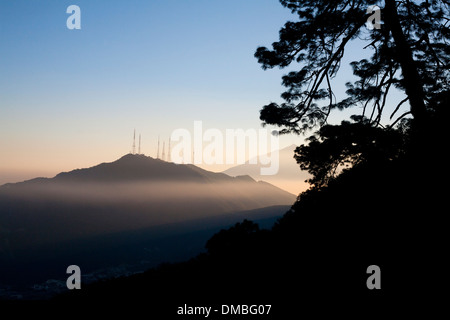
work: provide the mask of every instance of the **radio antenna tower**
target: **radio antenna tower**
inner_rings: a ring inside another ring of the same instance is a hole
[[[139,141],[138,154],[141,154],[141,134],[139,134]]]
[[[167,161],[170,162],[171,162],[171,140],[169,137],[168,146],[168,152]]]
[[[158,142],[157,155],[157,159],[159,159],[159,155],[160,145],[160,138],[158,135]]]
[[[135,128],[134,130],[133,141],[132,152],[130,153],[135,154],[136,152],[135,137]]]

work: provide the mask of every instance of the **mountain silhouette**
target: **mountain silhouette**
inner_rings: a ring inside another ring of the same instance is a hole
[[[294,151],[296,147],[294,144],[277,151],[279,152],[279,172],[275,175],[261,175],[261,169],[265,166],[258,162],[253,164],[248,161],[244,164],[233,167],[222,172],[233,177],[244,175],[247,175],[258,181],[265,181],[270,183],[291,193],[298,194],[309,188],[309,184],[304,181],[310,178],[310,174],[300,169],[294,158]]]
[[[267,183],[257,182],[249,177],[230,177],[225,174],[209,172],[192,165],[178,165],[142,155],[128,154],[111,163],[103,163],[93,167],[58,174],[53,178],[40,178],[18,183],[3,185],[0,189],[0,224],[5,234],[26,233],[38,242],[52,241],[102,233],[136,229],[156,225],[184,221],[231,212],[249,210],[277,205],[287,205],[295,202],[295,196]],[[42,238],[45,229],[48,233]]]
[[[211,172],[201,169],[193,165],[179,165],[143,155],[131,154],[127,154],[116,161],[109,163],[103,163],[91,168],[75,170],[58,174],[53,180],[68,182],[92,181],[99,182],[125,182],[129,181],[133,182],[144,181],[183,181],[207,183],[225,181],[231,181],[229,177],[223,174]]]
[[[75,250],[80,260],[87,261],[84,251],[98,243],[95,247],[111,250],[119,246],[122,252],[129,251],[126,243],[135,245],[146,233],[156,233],[161,238],[170,235],[163,230],[171,230],[170,224],[177,224],[176,232],[171,232],[170,237],[199,230],[205,230],[202,221],[214,221],[214,228],[227,226],[243,217],[251,219],[254,211],[256,220],[260,216],[259,209],[274,207],[265,213],[264,218],[281,216],[289,205],[295,201],[295,196],[266,182],[258,182],[248,176],[231,177],[225,174],[206,171],[193,165],[178,165],[142,155],[128,154],[113,162],[101,164],[88,168],[61,173],[52,178],[39,178],[17,183],[6,184],[0,187],[0,262],[5,270],[21,270],[25,265],[30,266],[40,261],[42,269],[54,269],[55,263],[60,270],[63,266],[59,258],[64,250]],[[198,239],[205,241],[210,234],[205,234]],[[43,262],[43,251],[49,259]],[[182,242],[190,242],[187,236]]]

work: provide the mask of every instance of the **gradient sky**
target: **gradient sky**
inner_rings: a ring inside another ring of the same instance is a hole
[[[276,0],[151,0],[147,1],[53,0],[1,0],[0,8],[0,184],[41,176],[52,176],[59,172],[115,160],[131,150],[133,129],[142,134],[142,153],[156,157],[157,136],[167,140],[172,131],[178,128],[193,129],[194,120],[202,120],[205,128],[244,128],[260,128],[259,109],[271,101],[280,102],[281,78],[288,70],[262,70],[253,55],[258,46],[268,46],[278,39],[278,31],[286,21],[296,19]],[[70,30],[66,28],[67,7],[74,4],[81,8],[81,30]],[[302,142],[302,137],[286,136],[281,139],[281,146]],[[348,61],[354,60],[362,48],[351,51]],[[343,92],[344,79],[337,82],[337,91]],[[344,73],[348,81],[351,73],[348,68]]]

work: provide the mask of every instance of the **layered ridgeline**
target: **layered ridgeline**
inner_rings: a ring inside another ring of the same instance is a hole
[[[249,176],[231,177],[225,174],[209,172],[192,165],[178,165],[142,155],[129,154],[112,163],[104,163],[90,168],[61,173],[53,178],[39,178],[19,183],[7,184],[0,187],[0,261],[15,270],[30,262],[44,260],[48,267],[50,255],[55,262],[61,256],[71,257],[70,251],[77,252],[78,260],[89,261],[84,254],[85,249],[94,247],[102,241],[102,248],[109,248],[113,257],[115,248],[120,248],[123,241],[138,245],[144,234],[153,233],[160,237],[197,231],[212,227],[228,226],[245,218],[268,218],[282,215],[286,210],[286,206],[295,202],[295,196],[268,183],[256,181]],[[161,247],[149,249],[148,244],[139,249],[162,251]],[[24,269],[26,274],[31,270]]]
[[[261,169],[266,167],[257,161],[248,161],[244,164],[239,165],[228,169],[222,173],[235,177],[243,175],[248,175],[257,180],[263,180],[297,195],[311,187],[305,180],[312,178],[309,173],[300,169],[294,158],[294,151],[296,147],[295,145],[291,145],[278,151],[279,169],[275,175],[261,175]],[[270,153],[267,157],[270,158]]]

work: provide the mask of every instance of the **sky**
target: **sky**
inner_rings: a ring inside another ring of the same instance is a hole
[[[276,0],[141,0],[118,1],[82,0],[0,0],[0,184],[20,181],[38,176],[53,176],[60,172],[113,161],[131,151],[134,130],[142,136],[142,153],[156,158],[158,136],[166,142],[174,130],[182,128],[193,131],[194,121],[202,121],[203,128],[230,129],[260,129],[259,109],[270,102],[281,102],[281,77],[290,70],[262,70],[253,55],[258,46],[269,46],[278,39],[278,31],[287,20],[296,20],[294,16]],[[70,15],[66,11],[70,5],[77,5],[81,10],[81,29],[68,30],[66,22]],[[280,147],[303,143],[303,137],[288,135],[281,138]],[[354,60],[362,48],[351,51],[348,61]],[[343,81],[339,80],[337,89],[344,92]],[[350,78],[351,73],[349,69],[343,74]]]

